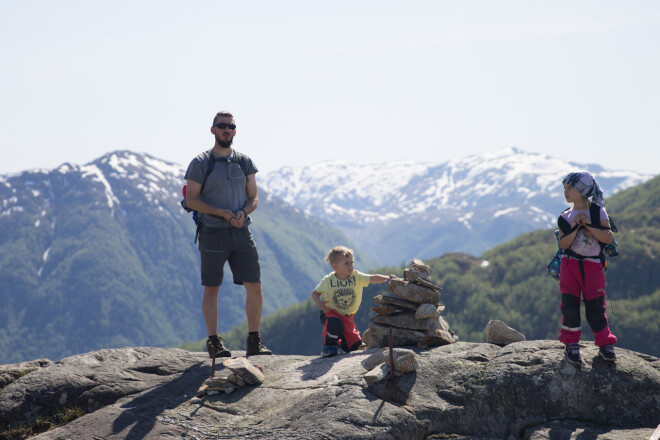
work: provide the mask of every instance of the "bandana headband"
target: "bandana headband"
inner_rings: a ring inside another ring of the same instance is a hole
[[[562,182],[574,188],[585,197],[592,197],[592,202],[603,207],[604,201],[604,197],[603,192],[600,186],[590,173],[586,172],[573,172],[575,173],[570,173],[564,178]]]

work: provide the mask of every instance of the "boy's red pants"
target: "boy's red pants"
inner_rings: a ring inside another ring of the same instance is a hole
[[[338,336],[339,342],[339,346],[343,347],[351,348],[361,341],[360,332],[356,329],[354,321],[354,315],[347,316],[339,313],[333,310],[325,314],[326,318],[323,328],[322,336],[325,343],[328,332],[328,323],[330,318],[339,318],[343,326],[343,330],[341,331],[341,335],[333,335]]]
[[[583,275],[580,266],[580,261],[574,258],[564,257],[561,262],[560,273],[560,290],[562,295],[560,308],[562,312],[562,324],[559,341],[565,344],[575,343],[579,342],[581,334],[580,301],[584,298],[587,320],[594,335],[595,345],[600,346],[616,343],[617,339],[610,331],[608,322],[605,312],[606,308],[605,299],[605,278],[601,262],[582,261]]]

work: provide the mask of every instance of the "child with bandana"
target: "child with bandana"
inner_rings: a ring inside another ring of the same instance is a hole
[[[575,172],[567,175],[563,180],[565,200],[573,205],[561,213],[558,219],[559,232],[559,244],[563,251],[560,270],[560,280],[562,323],[559,341],[565,344],[565,355],[568,362],[575,365],[582,365],[579,343],[581,335],[580,301],[584,300],[587,321],[594,335],[595,345],[599,347],[599,354],[605,361],[616,362],[616,357],[613,347],[617,339],[610,331],[605,311],[605,279],[602,261],[602,246],[611,243],[613,238],[608,217],[605,210],[602,188],[589,172]],[[600,221],[596,224],[592,223],[592,213],[599,213]]]

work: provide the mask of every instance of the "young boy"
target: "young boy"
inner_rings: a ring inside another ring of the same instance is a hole
[[[334,272],[325,276],[311,294],[314,303],[321,309],[321,320],[324,325],[322,335],[324,342],[322,353],[323,358],[337,355],[340,346],[345,352],[357,350],[362,344],[359,331],[355,328],[354,315],[359,308],[361,301],[363,288],[372,283],[377,284],[386,282],[395,275],[386,276],[377,274],[372,275],[362,273],[354,269],[353,251],[343,246],[339,246],[332,249],[328,254],[325,259],[331,266]]]

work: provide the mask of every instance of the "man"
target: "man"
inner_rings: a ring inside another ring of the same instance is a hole
[[[206,343],[210,356],[227,357],[231,356],[218,335],[218,295],[223,276],[223,266],[228,260],[235,284],[244,285],[246,292],[246,311],[249,334],[247,340],[247,356],[273,354],[263,344],[259,330],[263,302],[258,251],[248,226],[251,222],[249,215],[257,208],[258,200],[256,178],[257,169],[249,157],[232,149],[233,140],[236,134],[236,127],[233,115],[224,111],[216,114],[210,131],[215,136],[215,144],[211,150],[201,153],[190,164],[184,177],[187,181],[186,202],[188,207],[199,212],[199,247],[201,258],[201,277],[204,288],[202,304],[202,311],[209,337]],[[213,166],[209,176],[205,178],[209,166]]]

